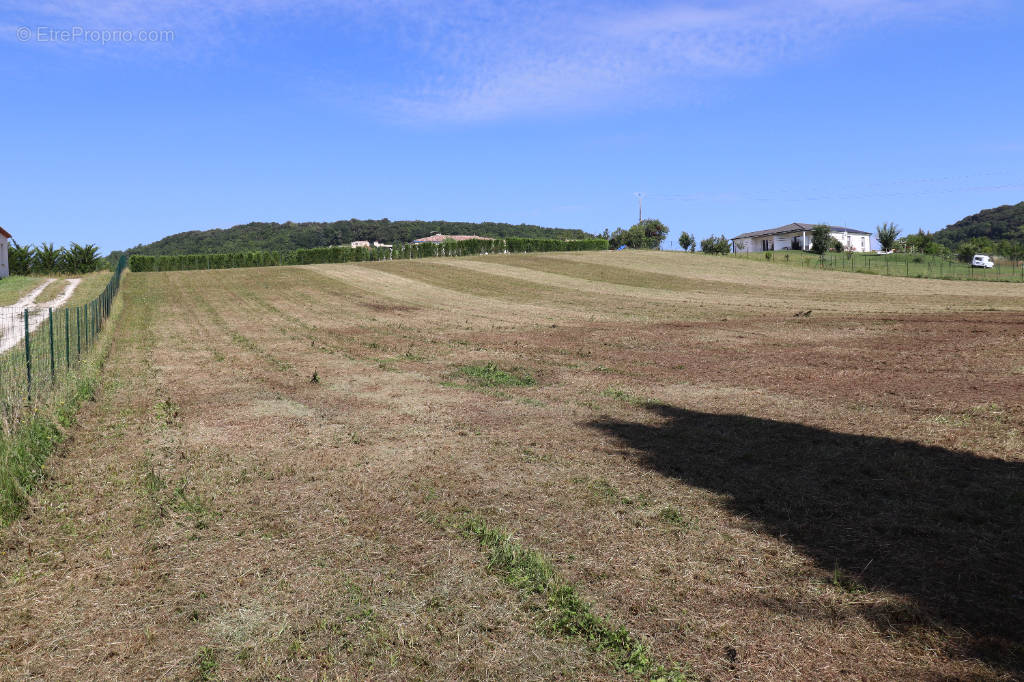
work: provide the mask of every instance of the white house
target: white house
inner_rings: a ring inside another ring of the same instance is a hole
[[[812,235],[816,225],[804,223],[791,223],[791,224],[775,228],[744,233],[732,238],[734,253],[744,253],[783,250],[810,250],[812,245]],[[844,227],[828,226],[832,235],[843,245],[845,251],[866,252],[871,250],[870,232]]]
[[[0,228],[0,278],[4,278],[9,276],[9,252],[8,241],[12,236],[1,227]]]

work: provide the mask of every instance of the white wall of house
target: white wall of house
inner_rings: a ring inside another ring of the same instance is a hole
[[[752,253],[770,250],[778,251],[783,250],[792,250],[794,237],[797,239],[798,245],[802,245],[802,250],[810,250],[812,243],[812,231],[795,231],[776,235],[738,239],[734,241],[734,248],[736,253]],[[847,251],[866,252],[871,250],[870,235],[865,235],[848,233],[841,230],[833,230],[832,235],[841,242]]]
[[[870,235],[852,234],[846,233],[839,231],[833,231],[832,235],[842,243],[845,251],[862,252],[866,252],[871,250],[870,243]]]
[[[0,235],[0,278],[4,278],[9,276],[9,250],[7,238]]]

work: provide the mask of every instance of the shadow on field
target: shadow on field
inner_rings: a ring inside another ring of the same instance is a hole
[[[904,441],[837,433],[802,425],[736,415],[705,414],[662,405],[648,408],[665,419],[661,425],[602,420],[589,423],[636,451],[641,462],[663,474],[727,496],[730,511],[760,523],[766,531],[794,545],[830,572],[837,568],[854,583],[900,593],[912,599],[921,611],[876,607],[867,614],[883,632],[937,621],[947,628],[961,629],[968,634],[967,653],[1018,674],[1024,670],[1024,465]]]

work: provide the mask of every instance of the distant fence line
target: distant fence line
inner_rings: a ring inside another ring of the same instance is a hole
[[[570,240],[523,238],[451,240],[437,243],[399,244],[389,248],[333,246],[287,251],[265,251],[223,254],[198,254],[151,256],[134,254],[129,257],[129,267],[134,272],[150,272],[316,264],[377,261],[449,256],[463,256],[496,253],[516,253],[609,250],[608,240],[601,238]]]
[[[12,307],[0,308],[0,340],[6,340],[2,345],[9,348],[0,354],[0,428],[9,431],[17,422],[20,415],[34,403],[45,400],[61,383],[64,379],[78,368],[83,357],[94,344],[112,310],[113,303],[120,286],[122,275],[127,266],[127,259],[122,256],[104,290],[96,298],[81,306],[52,308],[44,306],[29,306],[21,309]]]
[[[1024,268],[1020,262],[997,262],[994,268],[975,268],[967,264],[946,257],[910,253],[880,254],[848,252],[844,253],[831,252],[818,256],[799,251],[763,251],[755,254],[731,254],[735,257],[752,260],[765,260],[777,264],[827,270],[917,278],[1014,282],[1024,282]]]

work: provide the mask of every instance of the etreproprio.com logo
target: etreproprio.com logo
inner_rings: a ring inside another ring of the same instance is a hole
[[[23,26],[16,29],[18,42],[63,43],[91,43],[104,45],[114,43],[152,43],[173,41],[175,37],[173,29],[93,29],[77,26],[68,28],[32,27]]]

